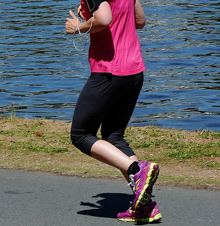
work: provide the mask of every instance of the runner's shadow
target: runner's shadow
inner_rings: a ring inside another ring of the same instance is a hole
[[[121,193],[103,193],[92,197],[93,199],[94,197],[94,201],[93,203],[89,202],[81,202],[80,205],[83,206],[91,207],[90,209],[79,211],[78,214],[85,215],[108,218],[116,218],[118,213],[126,211],[131,205],[131,200],[132,202],[134,197],[135,196]]]
[[[109,218],[116,218],[118,213],[120,212],[124,212],[132,205],[131,202],[134,198],[134,196],[132,195],[120,193],[103,193],[92,197],[94,200],[94,202],[81,202],[80,205],[83,206],[90,207],[90,209],[84,210],[77,212],[78,214],[98,217]],[[140,222],[134,224],[138,225],[146,225],[146,223],[142,223]],[[159,223],[161,222],[157,222],[155,223]]]

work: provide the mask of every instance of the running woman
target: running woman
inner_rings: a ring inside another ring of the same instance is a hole
[[[145,24],[145,17],[144,12],[139,0],[81,0],[81,4],[78,9],[78,15],[86,20],[81,23],[74,13],[70,11],[71,18],[66,18],[66,32],[75,35],[83,33],[90,33],[89,59],[91,74],[81,92],[76,105],[72,121],[71,132],[71,139],[73,144],[84,153],[102,162],[119,169],[133,188],[135,196],[132,206],[125,212],[117,215],[118,219],[124,221],[139,221],[152,222],[161,219],[161,215],[158,209],[156,202],[151,201],[152,188],[159,174],[159,166],[155,163],[144,161],[139,162],[134,152],[124,138],[125,130],[134,110],[137,100],[143,84],[143,71],[146,69],[142,58],[141,49],[136,29],[142,29]],[[97,131],[101,126],[101,131],[102,139],[97,137]]]

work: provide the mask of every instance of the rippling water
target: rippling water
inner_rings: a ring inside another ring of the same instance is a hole
[[[153,124],[167,127],[193,130],[200,129],[206,129],[219,130],[220,124],[220,2],[215,0],[158,0],[150,1],[142,0],[147,22],[145,28],[139,32],[144,60],[147,67],[143,89],[133,116],[130,125],[142,125]],[[71,120],[77,98],[89,74],[89,67],[87,59],[88,40],[85,36],[75,38],[76,44],[82,51],[77,51],[73,45],[72,35],[65,35],[65,19],[68,15],[69,8],[76,12],[79,1],[74,0],[54,1],[45,0],[41,1],[30,0],[22,1],[5,0],[0,2],[0,96],[0,114],[7,115],[12,111],[11,103],[14,103],[13,109],[18,117],[39,118],[45,118],[59,120]]]

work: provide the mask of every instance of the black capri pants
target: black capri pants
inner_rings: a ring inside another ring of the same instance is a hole
[[[94,143],[100,139],[97,136],[97,131],[101,125],[101,133],[102,139],[108,141],[119,149],[128,156],[134,155],[133,151],[129,146],[129,145],[124,139],[124,133],[134,109],[141,89],[143,84],[143,72],[138,74],[127,76],[117,76],[107,73],[92,73],[81,92],[74,111],[71,129],[71,139],[73,144],[84,153],[91,156],[91,148]]]

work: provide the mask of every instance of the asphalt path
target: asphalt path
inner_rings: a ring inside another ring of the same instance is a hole
[[[10,170],[0,169],[0,226],[91,226],[96,225],[105,226],[136,225],[136,223],[125,222],[121,222],[116,219],[117,213],[125,210],[129,207],[133,197],[129,188],[124,181],[96,179],[87,179],[54,175],[45,173]],[[153,198],[158,204],[163,217],[162,222],[153,225],[164,226],[220,226],[220,192],[201,190],[190,190],[172,187],[154,186],[154,187]]]

